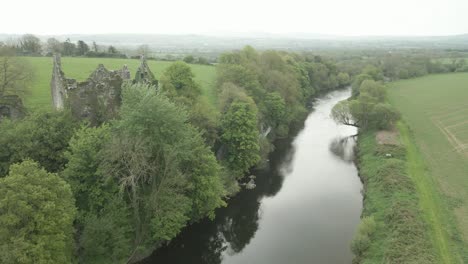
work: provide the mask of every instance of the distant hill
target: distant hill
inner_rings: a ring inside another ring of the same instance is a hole
[[[44,41],[51,36],[63,41],[69,38],[73,42],[80,40],[90,43],[94,41],[101,45],[113,45],[119,47],[132,49],[141,44],[147,44],[155,53],[182,53],[186,52],[205,53],[218,53],[227,50],[239,49],[246,45],[251,45],[258,49],[273,49],[297,51],[324,49],[400,49],[423,48],[450,49],[468,49],[468,34],[448,36],[374,36],[350,37],[305,33],[273,34],[260,32],[254,33],[220,33],[209,35],[200,35],[140,34],[111,34],[85,35],[81,34],[59,35],[44,35],[38,36]],[[0,34],[0,41],[19,37],[19,35]]]

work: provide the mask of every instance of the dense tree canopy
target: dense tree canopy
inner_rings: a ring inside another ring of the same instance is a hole
[[[123,100],[119,119],[114,123],[111,142],[106,151],[106,157],[103,170],[120,184],[120,190],[125,193],[132,211],[133,225],[135,232],[133,240],[135,250],[141,250],[153,244],[172,239],[190,219],[197,219],[206,215],[213,215],[213,210],[225,204],[222,199],[225,194],[220,173],[220,169],[212,153],[205,145],[198,131],[188,123],[187,113],[163,95],[158,93],[153,87],[137,84],[123,89]]]
[[[254,105],[236,100],[229,107],[221,121],[222,132],[221,137],[222,142],[227,146],[227,157],[228,165],[237,175],[242,176],[251,167],[259,161],[259,136],[257,126],[257,111]]]
[[[12,165],[9,175],[0,179],[0,263],[29,263],[33,264],[64,263],[72,263],[73,237],[73,222],[75,215],[74,199],[69,185],[55,174],[48,173],[33,161],[25,161],[19,164]]]
[[[0,124],[0,146],[0,176],[7,174],[10,165],[27,159],[32,159],[36,161],[49,172],[58,172],[62,170],[66,162],[64,155],[65,151],[77,125],[69,113],[65,111],[63,112],[40,112],[34,113],[21,120],[3,120]]]
[[[201,90],[199,85],[195,82],[193,73],[190,66],[184,62],[174,62],[163,72],[160,83],[163,90],[167,92],[173,97],[177,100],[187,104],[192,105],[198,98],[201,94]]]

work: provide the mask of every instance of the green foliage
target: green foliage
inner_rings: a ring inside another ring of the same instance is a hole
[[[184,57],[183,60],[185,63],[189,63],[189,64],[194,62],[195,60],[195,59],[192,55],[188,55]]]
[[[378,81],[383,80],[383,75],[381,70],[380,69],[373,65],[368,65],[362,70],[362,74],[370,76],[373,80]]]
[[[246,90],[232,83],[228,82],[226,82],[221,86],[220,91],[218,102],[219,102],[218,105],[221,113],[223,113],[227,112],[231,104],[235,101],[241,101],[252,105],[256,105],[254,101],[251,97],[247,95]]]
[[[101,165],[105,157],[103,151],[111,141],[111,130],[109,125],[104,124],[100,127],[94,127],[82,126],[70,140],[69,148],[65,155],[68,160],[66,167],[61,174],[71,185],[76,201],[78,216],[76,223],[76,228],[78,232],[79,259],[80,263],[125,263],[131,252],[133,229],[128,206],[119,193],[118,183],[104,174]]]
[[[103,160],[103,156],[102,149],[110,142],[110,128],[107,124],[100,127],[92,127],[82,126],[71,139],[69,144],[69,148],[65,155],[68,161],[61,175],[71,185],[76,201],[76,205],[79,211],[81,217],[85,217],[87,213],[95,214],[101,210],[105,204],[112,200],[116,190],[112,190],[112,185],[99,169],[100,164]]]
[[[344,87],[350,84],[351,83],[351,79],[348,73],[342,72],[340,72],[337,76],[337,80],[340,87]]]
[[[227,148],[227,159],[229,168],[234,171],[238,175],[243,176],[244,173],[252,166],[256,164],[259,160],[259,142],[258,144],[259,133],[257,127],[257,109],[250,104],[238,101],[234,101],[222,118],[221,123],[222,134],[221,135],[221,140]]]
[[[0,146],[0,175],[6,175],[10,164],[22,161],[28,159],[32,159],[36,161],[49,172],[60,172],[64,167],[66,160],[64,153],[76,127],[76,123],[68,112],[64,111],[62,112],[40,112],[34,113],[21,120],[11,121],[5,120],[0,123]]]
[[[175,62],[165,70],[161,77],[161,84],[162,90],[167,92],[178,101],[180,101],[188,105],[192,105],[197,99],[201,94],[201,90],[198,84],[194,80],[194,75],[189,65],[184,62],[179,61]]]
[[[251,71],[244,66],[235,64],[221,64],[217,66],[217,86],[220,87],[225,83],[231,83],[237,86],[242,88],[246,91],[248,95],[254,98],[262,98],[265,92],[261,87],[259,82],[255,73]]]
[[[383,103],[379,103],[374,106],[374,107],[372,111],[372,115],[371,119],[372,119],[375,127],[379,129],[388,129],[397,122],[400,118],[400,114],[394,107],[389,104]]]
[[[132,225],[135,231],[133,239],[134,243],[133,250],[144,251],[149,249],[155,244],[172,239],[191,219],[196,220],[205,216],[213,216],[213,210],[218,207],[226,205],[222,199],[225,194],[220,173],[220,169],[212,152],[205,146],[202,138],[198,131],[188,123],[187,113],[163,95],[158,93],[154,87],[139,84],[123,87],[123,100],[120,113],[120,119],[114,122],[111,137],[111,142],[106,148],[103,169],[107,175],[111,175],[120,185],[120,189],[125,196],[132,213]]]
[[[360,127],[362,129],[376,128],[381,129],[385,129],[389,128],[399,120],[400,114],[389,104],[385,103],[386,95],[385,87],[383,85],[372,80],[363,79],[363,80],[358,90],[359,91],[358,96],[348,100],[343,101],[334,106],[331,113],[331,117],[337,122],[342,124]]]
[[[362,95],[366,94],[367,95],[374,99],[378,102],[384,102],[386,97],[386,93],[384,85],[381,84],[372,80],[363,80],[359,88],[359,94]]]
[[[359,95],[359,89],[363,81],[368,80],[372,80],[372,78],[370,75],[364,74],[360,74],[356,76],[352,84],[352,98],[357,98]]]
[[[376,229],[376,223],[373,217],[374,216],[369,216],[362,218],[362,219],[358,227],[358,230],[353,239],[351,243],[351,249],[355,256],[360,257],[369,247],[371,243],[371,238]]]
[[[285,101],[282,96],[278,93],[276,92],[272,92],[274,93],[268,93],[265,98],[263,106],[264,105],[266,109],[265,111],[266,115],[264,118],[265,118],[266,124],[276,127],[281,124],[284,119],[286,112],[286,105]]]
[[[121,196],[114,196],[104,207],[98,214],[89,213],[82,221],[82,228],[78,242],[80,248],[79,263],[103,264],[107,263],[111,264],[116,263],[126,263],[132,251],[132,240],[134,232],[131,220],[131,214],[127,204],[123,201]]]
[[[190,123],[199,129],[207,145],[213,146],[218,138],[219,114],[216,110],[205,98],[201,97],[190,109],[189,115],[189,119]]]
[[[72,240],[73,228],[72,224],[75,216],[74,202],[70,186],[55,174],[49,173],[40,168],[38,164],[32,161],[25,161],[19,164],[12,165],[8,176],[0,179],[0,263],[44,263],[71,263],[73,244]]]
[[[220,180],[221,176],[221,168],[212,152],[206,147],[199,145],[197,149],[194,149],[194,158],[184,165],[192,168],[192,173],[190,181],[192,185],[190,191],[189,196],[192,202],[192,207],[190,215],[192,221],[196,221],[206,216],[213,220],[215,216],[214,209],[228,205],[221,199],[229,193],[224,190],[222,181]]]
[[[350,78],[347,73],[340,74],[334,62],[326,58],[309,54],[295,54],[270,50],[259,52],[247,45],[245,48],[239,51],[222,54],[219,59],[220,64],[217,65],[217,84],[219,95],[218,105],[223,113],[221,125],[222,133],[220,141],[226,149],[220,149],[227,151],[227,165],[238,174],[244,172],[259,160],[257,154],[259,147],[259,140],[261,140],[261,156],[263,160],[272,149],[271,144],[276,138],[287,136],[291,128],[301,125],[307,113],[306,106],[308,99],[318,91],[329,91],[349,84]],[[247,115],[246,108],[256,109],[256,125],[253,117],[244,117],[253,121],[248,124],[239,124],[242,115]],[[260,139],[257,132],[247,136],[247,125],[251,129],[260,128],[262,133],[271,130],[266,139]],[[253,158],[245,158],[238,152],[244,148],[256,153]],[[235,122],[229,127],[228,122]],[[243,141],[247,146],[241,146]]]

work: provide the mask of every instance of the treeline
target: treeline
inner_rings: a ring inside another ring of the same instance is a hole
[[[328,54],[338,61],[338,67],[352,76],[371,71],[381,80],[390,81],[413,78],[430,74],[456,72],[468,72],[468,66],[465,54],[455,54],[436,50],[424,51],[419,50],[415,51],[399,50],[394,50],[383,53],[375,51],[364,51],[360,52],[356,51],[349,54]],[[368,68],[367,72],[364,68]]]
[[[247,45],[243,50],[224,54],[220,56],[217,71],[218,106],[221,114],[220,139],[218,143],[218,152],[228,168],[240,177],[252,166],[265,160],[267,155],[273,148],[272,142],[277,138],[286,137],[292,128],[296,127],[302,123],[307,113],[306,105],[312,95],[322,91],[327,91],[348,85],[351,77],[346,73],[339,72],[334,63],[321,57],[308,54],[302,55],[284,52],[272,51],[259,52]]]
[[[66,41],[62,42],[54,38],[49,38],[44,44],[37,36],[30,34],[26,34],[17,39],[11,39],[5,42],[0,42],[0,46],[9,48],[15,51],[18,56],[51,56],[55,53],[59,53],[65,56],[74,56],[97,57],[125,58],[128,57],[112,45],[108,46],[99,45],[95,42],[89,44],[79,39],[75,44],[68,39]]]

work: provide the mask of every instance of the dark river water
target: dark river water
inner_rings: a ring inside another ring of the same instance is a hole
[[[276,149],[270,156],[269,168],[255,171],[257,188],[250,190],[244,190],[228,201],[228,207],[217,210],[215,221],[206,220],[188,227],[168,245],[156,251],[141,263],[174,263],[187,264],[194,263],[213,264],[217,263],[230,264],[303,264],[342,264],[351,263],[352,257],[349,244],[357,227],[362,207],[361,185],[353,159],[354,139],[347,137],[356,133],[355,128],[338,125],[330,118],[330,110],[339,101],[348,98],[351,90],[334,91],[315,100],[314,109],[308,117],[303,128],[295,138],[277,142]]]

